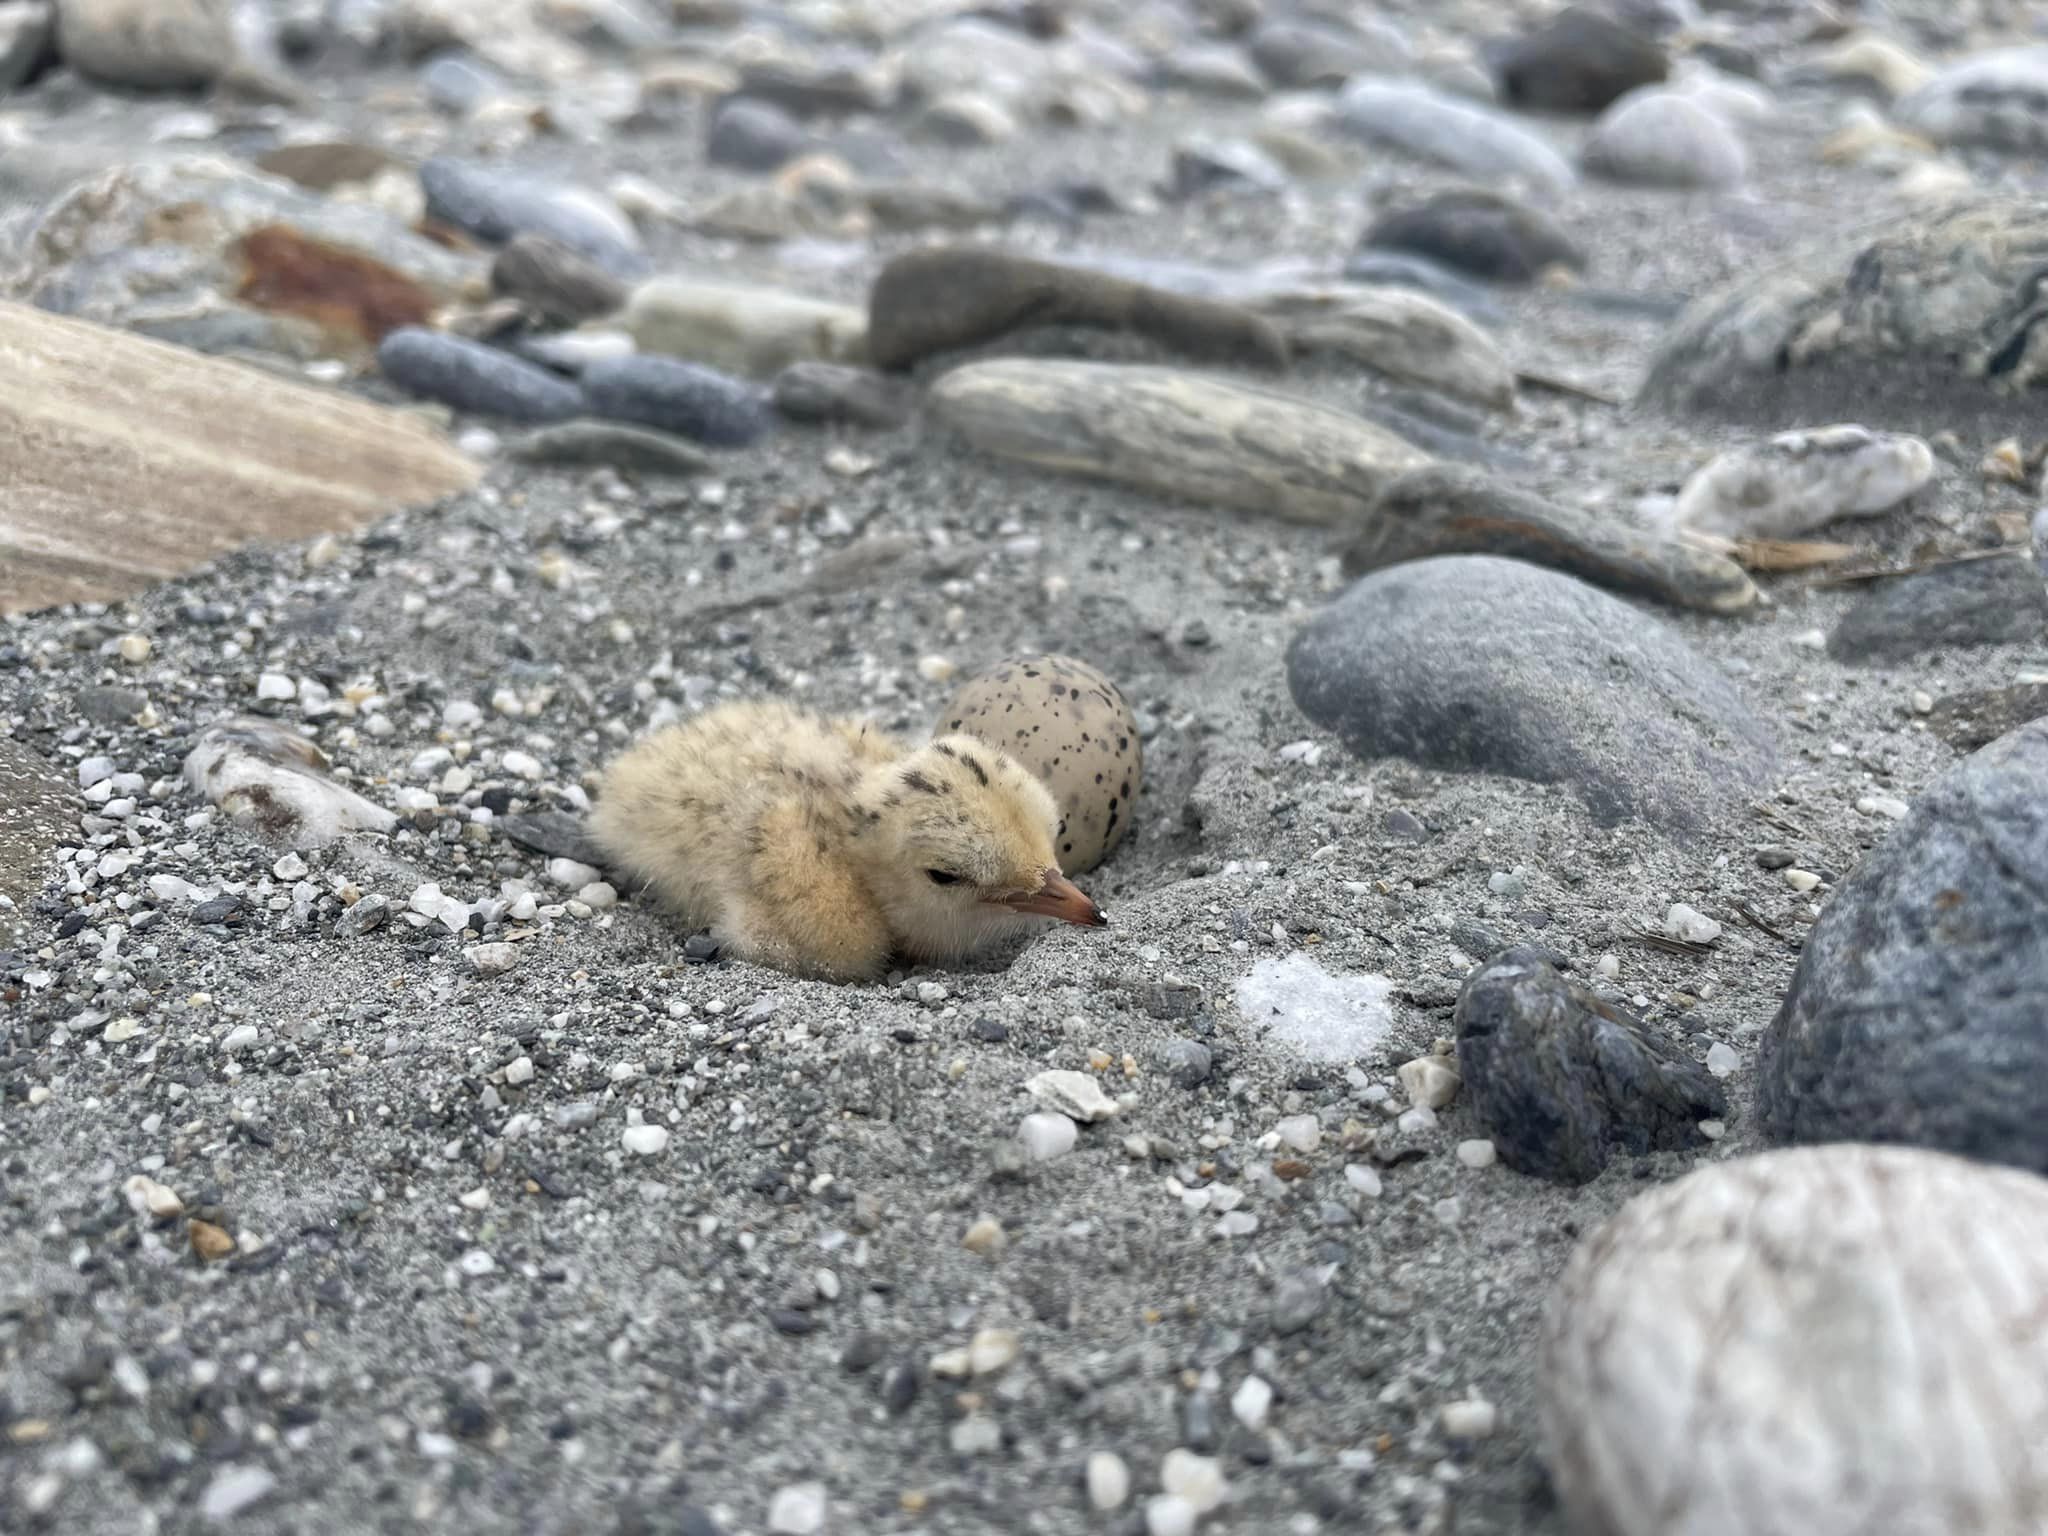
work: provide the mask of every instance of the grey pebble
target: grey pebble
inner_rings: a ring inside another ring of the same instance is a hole
[[[584,404],[578,387],[540,368],[483,343],[419,327],[402,327],[389,334],[378,348],[378,365],[387,378],[413,395],[434,400],[460,411],[514,421],[538,423],[559,421],[578,414]]]
[[[737,447],[751,443],[769,429],[769,414],[759,392],[746,382],[706,367],[663,357],[633,356],[594,360],[583,376],[584,393],[591,414],[658,429],[714,446]]]

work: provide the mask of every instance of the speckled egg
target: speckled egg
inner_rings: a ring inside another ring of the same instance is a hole
[[[1006,751],[1045,783],[1062,810],[1057,849],[1063,872],[1071,876],[1093,868],[1115,848],[1129,828],[1142,780],[1142,749],[1132,710],[1114,683],[1095,667],[1072,656],[1033,655],[1005,660],[970,679],[953,697],[938,721],[939,733],[966,732]]]

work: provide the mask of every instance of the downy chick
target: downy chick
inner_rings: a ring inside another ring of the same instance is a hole
[[[1095,903],[1062,876],[1053,847],[1059,814],[1048,790],[1010,757],[969,736],[946,737],[913,749],[858,721],[818,717],[773,700],[726,704],[656,733],[628,750],[608,768],[590,828],[614,865],[644,880],[659,898],[737,957],[797,974],[840,980],[871,979],[884,971],[892,955],[930,964],[963,960],[995,944],[1031,917],[1102,927],[1107,921]]]

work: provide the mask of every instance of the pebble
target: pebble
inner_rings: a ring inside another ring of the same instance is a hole
[[[1383,1180],[1378,1170],[1370,1166],[1361,1164],[1348,1164],[1344,1171],[1347,1184],[1365,1198],[1378,1199],[1383,1193]]]
[[[1726,1043],[1716,1041],[1707,1051],[1705,1061],[1706,1068],[1714,1077],[1724,1079],[1733,1075],[1740,1067],[1740,1055]]]
[[[809,149],[809,132],[794,117],[772,102],[740,95],[722,102],[712,116],[705,152],[708,163],[759,173],[772,172]]]
[[[767,1528],[777,1536],[814,1536],[824,1528],[827,1511],[827,1493],[822,1483],[807,1482],[785,1486],[778,1490],[770,1500],[767,1516]]]
[[[981,1217],[970,1225],[962,1239],[962,1246],[981,1257],[991,1259],[999,1256],[1007,1247],[1007,1234],[1001,1222],[992,1217]]]
[[[130,1177],[123,1186],[124,1195],[131,1209],[138,1214],[146,1214],[156,1220],[168,1220],[183,1214],[185,1208],[182,1200],[174,1190],[144,1175],[139,1174]]]
[[[530,1057],[522,1055],[509,1062],[504,1070],[505,1079],[508,1084],[515,1086],[524,1085],[535,1077],[535,1066]]]
[[[763,395],[748,383],[712,369],[666,357],[638,355],[594,360],[582,375],[583,393],[592,414],[656,429],[717,447],[741,447],[753,442],[768,430],[770,422]]]
[[[493,977],[507,974],[519,964],[520,954],[518,947],[510,943],[496,942],[469,946],[464,952],[472,967],[480,976]]]
[[[1065,1114],[1042,1112],[1025,1116],[1020,1125],[1018,1136],[1026,1151],[1034,1161],[1049,1161],[1073,1150],[1078,1138],[1076,1123]]]
[[[1126,1463],[1114,1452],[1096,1451],[1088,1456],[1084,1465],[1084,1480],[1088,1499],[1095,1510],[1106,1513],[1122,1508],[1129,1498],[1131,1478]]]
[[[1724,452],[1687,477],[1673,508],[1674,524],[1732,538],[1800,539],[1846,517],[1868,517],[1890,510],[1920,490],[1931,480],[1936,462],[1927,442],[1907,434],[1877,432],[1852,422],[1780,434]]]
[[[199,1513],[202,1520],[212,1524],[224,1523],[235,1519],[270,1496],[277,1488],[277,1477],[265,1467],[254,1465],[229,1465],[214,1473],[199,1498]]]
[[[1889,796],[1863,796],[1856,801],[1856,808],[1861,814],[1884,817],[1893,820],[1903,820],[1909,813],[1910,806],[1905,801]]]
[[[1749,155],[1733,125],[1687,92],[1655,87],[1633,92],[1615,103],[1594,126],[1581,151],[1581,162],[1587,173],[1620,183],[1673,188],[1733,188],[1748,179]]]
[[[1222,1505],[1227,1489],[1220,1462],[1212,1457],[1196,1454],[1181,1447],[1167,1451],[1162,1459],[1160,1475],[1161,1486],[1166,1493],[1184,1499],[1199,1516],[1210,1513]]]
[[[1447,1107],[1457,1095],[1462,1081],[1451,1063],[1440,1057],[1432,1055],[1410,1060],[1398,1069],[1398,1078],[1411,1104],[1432,1111]]]
[[[525,234],[544,236],[588,259],[618,278],[642,276],[650,266],[632,223],[608,198],[582,188],[522,173],[436,156],[422,164],[418,175],[430,215],[497,247]]]
[[[1146,1536],[1193,1536],[1197,1526],[1198,1512],[1187,1499],[1171,1494],[1154,1495],[1146,1501],[1144,1514]]]
[[[1486,1139],[1469,1139],[1460,1141],[1456,1148],[1457,1159],[1465,1167],[1476,1170],[1493,1166],[1498,1158],[1493,1142]]]
[[[530,423],[558,422],[583,410],[583,394],[574,384],[502,350],[461,337],[419,327],[401,327],[387,335],[378,348],[378,364],[385,376],[407,392],[467,412]]]
[[[948,1432],[949,1443],[955,1455],[968,1456],[988,1454],[1000,1449],[1002,1441],[1000,1425],[991,1415],[976,1412],[971,1414],[955,1423]]]
[[[505,450],[512,459],[524,463],[587,466],[600,465],[641,475],[695,476],[711,469],[714,461],[697,446],[674,435],[615,422],[576,419],[540,428],[512,440]]]
[[[1339,95],[1339,122],[1347,131],[1484,180],[1516,176],[1550,192],[1570,187],[1576,179],[1571,166],[1552,148],[1507,115],[1477,103],[1458,99],[1418,81],[1365,77],[1354,80]]]
[[[1208,1080],[1213,1069],[1213,1052],[1200,1041],[1177,1037],[1165,1042],[1155,1049],[1154,1058],[1159,1068],[1180,1088],[1192,1090]]]
[[[1822,880],[1819,874],[1798,867],[1787,867],[1782,870],[1781,877],[1786,885],[1793,890],[1802,894],[1811,892],[1821,884]]]
[[[1072,1070],[1053,1070],[1040,1073],[1026,1083],[1025,1087],[1032,1097],[1075,1121],[1092,1123],[1113,1118],[1120,1113],[1120,1106],[1106,1094],[1093,1074]]]
[[[1449,1439],[1474,1441],[1489,1438],[1497,1428],[1498,1414],[1495,1404],[1483,1399],[1473,1398],[1444,1405],[1438,1416],[1439,1429]]]
[[[236,1054],[257,1044],[259,1039],[259,1032],[257,1026],[250,1024],[243,1024],[235,1027],[226,1033],[220,1041],[220,1050],[228,1055]]]
[[[1710,944],[1719,939],[1723,931],[1723,926],[1685,903],[1672,904],[1666,915],[1664,929],[1667,937],[1691,944]]]
[[[293,881],[304,879],[308,872],[308,867],[304,859],[295,853],[289,853],[278,859],[272,866],[272,874],[280,880]]]
[[[1835,660],[1858,664],[1891,664],[1922,653],[1996,644],[2038,644],[2048,635],[2048,587],[2044,587],[2041,568],[2022,550],[1928,568],[1875,584],[1858,599],[1827,637],[1827,652]]]
[[[1665,80],[1669,68],[1663,49],[1629,26],[1584,6],[1573,5],[1552,18],[1546,25],[1501,47],[1491,61],[1502,101],[1529,111],[1587,115],[1598,113],[1635,89]]]
[[[650,1157],[658,1155],[666,1150],[672,1136],[667,1128],[657,1125],[644,1123],[627,1127],[621,1137],[622,1144],[627,1151],[641,1157]]]
[[[1275,1396],[1272,1387],[1256,1374],[1247,1377],[1231,1395],[1230,1404],[1233,1415],[1244,1428],[1255,1433],[1264,1428]]]
[[[1461,272],[1493,282],[1529,284],[1551,269],[1583,270],[1587,258],[1560,224],[1549,215],[1502,194],[1479,189],[1452,189],[1379,215],[1363,237],[1363,246],[1410,252]]]
[[[1321,1144],[1322,1134],[1320,1123],[1313,1114],[1282,1118],[1275,1126],[1281,1145],[1296,1153],[1311,1154],[1318,1150]]]

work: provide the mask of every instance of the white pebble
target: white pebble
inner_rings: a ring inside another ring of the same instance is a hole
[[[1414,1059],[1402,1065],[1398,1071],[1398,1078],[1411,1104],[1431,1111],[1448,1106],[1455,1097],[1462,1081],[1447,1060],[1433,1055]]]
[[[272,874],[280,880],[293,881],[304,879],[308,873],[308,867],[304,859],[295,851],[281,857],[272,866]]]
[[[1821,877],[1813,872],[1793,867],[1782,871],[1783,881],[1795,892],[1805,893],[1813,891],[1821,884]]]
[[[282,674],[266,671],[259,676],[256,690],[258,699],[270,701],[286,701],[296,698],[297,688],[292,679]]]
[[[1619,976],[1621,969],[1619,958],[1611,952],[1602,955],[1595,964],[1596,973],[1606,979],[1614,979]]]
[[[1447,1437],[1460,1440],[1478,1440],[1491,1437],[1497,1425],[1498,1413],[1495,1405],[1483,1399],[1473,1398],[1445,1405],[1439,1413],[1439,1426]]]
[[[1145,1507],[1145,1528],[1148,1536],[1191,1536],[1196,1529],[1197,1513],[1188,1500],[1169,1494],[1161,1494],[1148,1500]]]
[[[1930,714],[1933,710],[1935,701],[1932,695],[1924,690],[1914,690],[1910,697],[1910,704],[1914,713],[1920,715]]]
[[[117,643],[118,653],[124,661],[130,664],[138,665],[147,660],[151,653],[152,643],[148,636],[137,633],[130,633],[122,636]]]
[[[1282,1145],[1292,1151],[1308,1155],[1317,1151],[1321,1143],[1321,1126],[1313,1114],[1282,1118],[1274,1127]]]
[[[97,756],[82,760],[77,769],[79,788],[88,789],[113,778],[116,772],[116,764],[111,757]]]
[[[938,654],[927,654],[917,661],[917,671],[926,682],[943,683],[953,678],[958,670],[956,664],[948,658]]]
[[[198,1502],[201,1520],[213,1524],[225,1523],[234,1519],[271,1494],[277,1486],[277,1478],[266,1468],[259,1465],[226,1467],[212,1477]]]
[[[1707,1051],[1705,1063],[1710,1073],[1717,1078],[1726,1078],[1734,1074],[1741,1066],[1739,1053],[1726,1043],[1716,1041]]]
[[[1858,812],[1865,815],[1880,815],[1893,820],[1901,820],[1910,812],[1906,802],[1890,796],[1864,796],[1856,802]]]
[[[918,983],[917,991],[920,1002],[930,1005],[942,1004],[949,998],[948,989],[941,984],[930,982]]]
[[[1496,1148],[1491,1139],[1465,1139],[1457,1144],[1456,1153],[1459,1162],[1468,1168],[1476,1170],[1493,1166],[1497,1159]]]
[[[1383,1182],[1379,1171],[1367,1165],[1348,1164],[1344,1171],[1347,1183],[1360,1194],[1368,1198],[1379,1198],[1383,1191]]]
[[[1210,1513],[1222,1503],[1226,1490],[1220,1464],[1215,1458],[1199,1455],[1186,1449],[1176,1447],[1166,1453],[1162,1460],[1160,1478],[1163,1491],[1186,1501],[1198,1515]]]
[[[1005,1369],[1018,1358],[1021,1348],[1019,1337],[1013,1330],[999,1329],[981,1329],[971,1339],[968,1349],[968,1366],[971,1374],[978,1377],[993,1375]]]
[[[1089,1455],[1085,1464],[1085,1483],[1091,1506],[1098,1511],[1107,1512],[1121,1508],[1128,1498],[1130,1489],[1130,1474],[1124,1461],[1113,1452],[1097,1451]]]
[[[811,1482],[787,1486],[777,1491],[770,1502],[768,1514],[768,1529],[778,1536],[812,1536],[823,1528],[826,1515],[826,1493],[823,1484]]]
[[[1667,936],[1673,939],[1695,944],[1708,944],[1719,938],[1723,931],[1720,923],[1706,916],[1687,904],[1677,903],[1671,906],[1666,916],[1665,927]]]
[[[575,898],[594,911],[606,911],[617,906],[619,898],[616,889],[608,882],[600,880],[586,885],[579,889]]]
[[[501,765],[504,771],[524,780],[533,781],[541,778],[544,770],[539,760],[524,751],[512,750],[504,753],[501,759]]]
[[[545,867],[546,878],[556,887],[567,890],[577,890],[601,880],[602,871],[583,863],[565,858],[557,857],[548,860]]]
[[[221,1040],[220,1047],[224,1053],[234,1054],[256,1044],[259,1038],[259,1031],[254,1024],[242,1024],[231,1029]]]
[[[507,1083],[513,1085],[522,1085],[532,1080],[535,1074],[535,1067],[530,1057],[521,1054],[505,1067],[505,1078]]]
[[[479,1186],[464,1193],[458,1197],[458,1203],[466,1209],[473,1211],[481,1211],[487,1209],[491,1202],[490,1190]]]
[[[465,954],[474,970],[480,975],[490,977],[506,974],[517,966],[519,959],[519,948],[509,943],[495,942],[470,946],[465,950]]]
[[[170,1219],[182,1214],[184,1207],[181,1199],[174,1190],[144,1175],[138,1174],[128,1178],[123,1187],[125,1197],[132,1211],[138,1214],[146,1214],[156,1219]]]
[[[1063,1114],[1048,1112],[1037,1112],[1024,1117],[1019,1127],[1018,1138],[1033,1161],[1047,1161],[1061,1156],[1073,1149],[1078,1139],[1078,1129],[1074,1120]]]
[[[1247,1377],[1231,1396],[1230,1405],[1234,1417],[1249,1431],[1256,1432],[1262,1429],[1268,1418],[1274,1394],[1270,1385],[1257,1375]]]
[[[661,1125],[643,1124],[630,1126],[623,1132],[621,1140],[626,1150],[639,1156],[648,1157],[659,1155],[665,1150],[670,1140],[670,1131]]]

